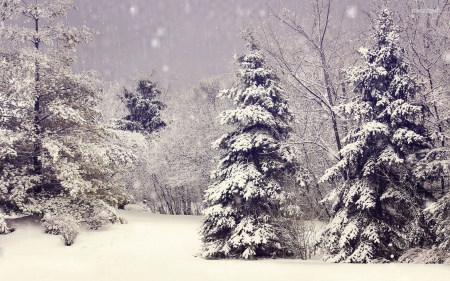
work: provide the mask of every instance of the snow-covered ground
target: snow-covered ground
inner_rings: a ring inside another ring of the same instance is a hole
[[[394,264],[380,265],[331,264],[318,261],[284,260],[261,260],[253,261],[231,260],[206,260],[193,256],[199,252],[200,242],[197,232],[201,222],[201,217],[156,215],[147,212],[127,211],[119,211],[119,215],[126,218],[129,223],[125,225],[115,225],[105,230],[95,231],[83,229],[74,245],[69,247],[64,246],[59,236],[44,234],[39,223],[30,218],[16,219],[16,232],[8,235],[0,235],[0,280],[68,280],[120,280],[124,281],[139,280],[254,280],[280,281],[285,280],[362,280],[366,281],[375,280],[446,280],[450,274],[450,267],[443,265],[414,265]]]

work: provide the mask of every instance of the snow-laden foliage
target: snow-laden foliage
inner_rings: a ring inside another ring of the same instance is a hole
[[[0,214],[0,234],[8,234],[14,231],[14,228],[9,227],[6,221],[5,220],[4,216],[1,212]]]
[[[119,121],[119,127],[126,130],[142,132],[143,133],[151,133],[167,125],[162,119],[160,112],[167,106],[159,101],[155,100],[161,93],[161,91],[158,84],[148,79],[138,79],[136,88],[134,92],[124,88],[123,91],[123,95],[122,99],[125,104],[129,114],[126,115],[123,119]]]
[[[438,248],[446,251],[450,251],[450,234],[449,236],[450,228],[450,194],[447,193],[436,201],[430,204],[425,210],[427,217],[431,222],[433,226],[433,232],[435,236],[436,242]]]
[[[324,232],[323,242],[328,254],[323,259],[333,262],[343,262],[362,263],[386,260],[396,260],[406,250],[415,246],[424,246],[429,238],[421,210],[421,206],[428,193],[422,184],[412,173],[414,166],[421,157],[421,151],[432,146],[424,127],[423,106],[415,102],[415,97],[420,91],[420,85],[409,72],[408,65],[402,59],[402,50],[398,43],[398,30],[393,22],[391,14],[386,8],[380,12],[373,34],[374,47],[360,51],[363,61],[363,65],[347,70],[347,74],[357,96],[354,100],[335,109],[342,117],[358,121],[358,126],[350,132],[344,140],[346,144],[340,151],[341,160],[325,172],[321,179],[322,182],[328,181],[337,182],[344,177],[344,182],[338,185],[324,200],[333,202],[334,216]]]
[[[409,44],[409,48],[406,53],[413,66],[425,82],[427,106],[431,114],[427,117],[427,127],[432,130],[431,135],[434,146],[432,150],[424,151],[425,157],[418,164],[414,172],[417,177],[426,182],[428,187],[433,193],[437,200],[436,202],[429,202],[425,211],[427,218],[432,226],[433,233],[436,239],[435,243],[438,248],[445,251],[450,250],[450,222],[448,218],[450,208],[449,179],[450,168],[449,129],[449,100],[450,76],[449,34],[450,26],[448,20],[440,20],[441,16],[448,13],[448,4],[437,2],[435,9],[441,11],[433,15],[427,14],[418,14],[413,17],[403,17],[406,19],[403,30]],[[429,1],[423,0],[412,1],[410,8],[414,10],[428,5]]]
[[[48,234],[56,235],[60,235],[61,233],[61,229],[63,222],[65,218],[64,216],[57,216],[49,214],[46,214],[42,219],[41,221],[44,228],[44,232]]]
[[[63,241],[66,246],[71,246],[75,241],[80,229],[80,225],[79,221],[75,218],[67,214],[63,215],[56,215],[46,214],[42,220],[42,224],[44,227],[44,232],[50,234],[56,235],[60,235]]]
[[[75,241],[78,235],[80,230],[80,226],[78,222],[72,217],[71,217],[66,216],[63,220],[60,226],[61,238],[61,239],[64,243],[67,246],[71,246]]]
[[[88,226],[89,229],[97,230],[108,226],[116,220],[120,220],[116,217],[115,212],[115,210],[109,206],[104,204],[100,201],[98,205],[93,207],[89,212],[87,212],[86,222]]]
[[[135,156],[129,150],[124,148],[114,133],[99,122],[101,116],[96,107],[102,92],[101,83],[96,72],[73,73],[70,66],[76,59],[74,52],[76,47],[91,40],[92,36],[86,27],[73,28],[55,20],[59,17],[65,15],[74,8],[71,0],[41,1],[28,1],[4,0],[0,3],[0,178],[0,204],[8,212],[12,211],[33,214],[70,215],[79,220],[100,201],[110,206],[116,206],[129,199],[121,183],[115,180],[114,176],[129,168]],[[26,19],[20,27],[14,24],[14,20]]]
[[[425,264],[443,264],[450,265],[450,253],[444,250],[435,248],[429,249],[413,248],[405,252],[406,253],[401,256],[398,261],[402,263]]]
[[[283,238],[283,232],[280,222],[281,202],[284,198],[283,185],[287,174],[294,174],[297,164],[294,148],[284,143],[290,130],[289,123],[292,118],[285,99],[285,90],[281,87],[274,71],[265,64],[265,59],[260,51],[251,45],[248,54],[236,56],[236,61],[240,68],[237,74],[238,84],[233,88],[219,92],[219,97],[231,99],[237,108],[224,111],[219,116],[221,123],[236,126],[235,130],[222,136],[213,144],[213,148],[226,150],[218,162],[217,169],[211,174],[214,182],[205,192],[204,199],[206,206],[202,232],[204,245],[203,256],[207,258],[240,258],[249,259],[262,256],[284,256],[288,254],[287,244]]]
[[[417,177],[432,184],[437,183],[438,185],[435,191],[435,195],[438,199],[434,202],[430,202],[425,210],[426,217],[432,226],[433,233],[435,236],[435,243],[439,249],[447,251],[450,250],[450,192],[445,187],[445,178],[450,174],[450,151],[447,145],[441,146],[442,142],[439,138],[437,146],[427,152],[424,158],[419,161],[414,172]]]

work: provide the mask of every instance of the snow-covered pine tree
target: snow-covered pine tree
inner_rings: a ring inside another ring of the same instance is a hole
[[[221,124],[236,125],[235,130],[222,136],[213,143],[213,148],[225,150],[218,163],[217,169],[211,174],[214,182],[205,192],[204,201],[207,206],[201,232],[204,244],[202,256],[208,258],[241,258],[248,259],[265,256],[285,256],[288,251],[282,237],[282,230],[277,220],[280,212],[280,205],[283,195],[283,183],[286,173],[294,172],[296,164],[295,152],[285,141],[290,130],[289,122],[292,118],[285,99],[285,93],[275,72],[268,66],[262,52],[249,43],[249,53],[235,57],[240,68],[237,73],[238,83],[234,88],[221,91],[219,96],[233,101],[237,108],[221,112],[220,117]]]
[[[161,95],[161,90],[158,84],[147,78],[141,78],[143,79],[138,79],[135,91],[131,91],[125,88],[123,90],[123,95],[122,99],[129,113],[123,118],[125,119],[119,121],[119,127],[126,130],[133,131],[144,132],[149,134],[157,130],[166,126],[166,125],[161,116],[161,110],[165,109],[167,105],[155,99]]]
[[[434,186],[434,196],[437,200],[433,202],[431,200],[425,210],[426,218],[429,222],[435,239],[434,244],[440,249],[450,251],[450,190],[447,189],[444,181],[450,177],[450,149],[448,145],[449,136],[448,135],[448,126],[450,119],[442,119],[440,125],[435,132],[431,134],[431,139],[433,140],[434,148],[430,149],[422,159],[417,164],[413,172],[417,178],[430,184],[433,189]]]
[[[429,204],[425,210],[425,214],[428,221],[431,227],[434,238],[434,245],[438,248],[446,251],[450,251],[450,194],[448,191],[445,195],[440,198],[435,202]],[[448,162],[448,160],[445,161]]]
[[[102,92],[101,83],[96,73],[90,72],[75,74],[70,67],[76,59],[74,54],[77,46],[91,40],[92,36],[89,30],[84,26],[78,29],[57,21],[75,7],[71,0],[40,1],[0,0],[0,186],[0,207],[9,212],[18,212],[31,214],[48,215],[71,214],[79,221],[83,215],[88,215],[95,208],[110,209],[129,197],[122,186],[113,176],[131,165],[134,156],[130,151],[121,147],[114,134],[99,123],[100,114],[95,108]],[[20,19],[26,20],[19,26],[13,23]]]
[[[379,13],[373,32],[374,46],[368,50],[361,48],[360,52],[363,59],[362,65],[348,70],[347,74],[357,96],[353,101],[335,108],[341,117],[355,120],[359,125],[348,134],[345,139],[346,144],[340,152],[342,159],[322,176],[321,181],[337,182],[344,176],[344,182],[337,186],[325,199],[333,202],[334,216],[324,231],[323,241],[327,251],[324,259],[333,262],[342,262],[363,263],[378,260],[396,260],[407,248],[423,245],[428,239],[427,229],[424,225],[422,213],[422,201],[429,193],[412,173],[415,164],[420,159],[422,150],[431,147],[424,125],[424,108],[418,101],[417,96],[420,92],[421,86],[410,73],[407,63],[402,60],[402,49],[399,45],[399,34],[391,14],[386,8]]]

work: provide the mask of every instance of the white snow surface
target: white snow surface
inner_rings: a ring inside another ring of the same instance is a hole
[[[445,265],[389,264],[334,264],[315,260],[305,261],[284,259],[247,261],[241,260],[206,260],[195,256],[199,251],[201,243],[197,232],[201,224],[201,217],[187,216],[173,216],[152,214],[148,212],[128,211],[119,210],[119,215],[127,219],[129,223],[124,225],[114,225],[105,230],[94,231],[83,228],[74,245],[68,247],[64,245],[59,236],[44,234],[41,224],[30,217],[13,220],[17,231],[7,235],[0,235],[0,272],[1,280],[68,280],[123,280],[127,281],[136,280],[256,280],[260,281],[265,280],[365,280],[444,280],[450,275],[450,267]]]

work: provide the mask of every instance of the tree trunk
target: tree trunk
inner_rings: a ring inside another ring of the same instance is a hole
[[[330,105],[330,106],[334,106],[333,95],[336,99],[337,95],[333,90],[331,81],[330,76],[328,72],[328,69],[325,56],[323,50],[320,50],[320,55],[323,72],[327,94],[327,98]],[[335,139],[337,146],[339,152],[342,148],[342,146],[339,133],[337,121],[337,117],[332,109],[330,111],[332,122]],[[342,156],[339,156],[340,159],[342,159]]]
[[[35,64],[36,71],[35,74],[35,84],[36,98],[34,106],[34,131],[35,135],[34,144],[33,160],[34,172],[37,175],[42,175],[42,163],[40,159],[42,148],[41,134],[40,121],[40,109],[41,103],[40,105],[41,99],[39,85],[41,77],[40,76],[40,68],[39,63],[36,59]],[[40,40],[37,36],[34,39],[34,45],[37,50],[39,50],[39,46]],[[39,21],[36,17],[35,22],[35,30],[37,34],[39,31]]]

